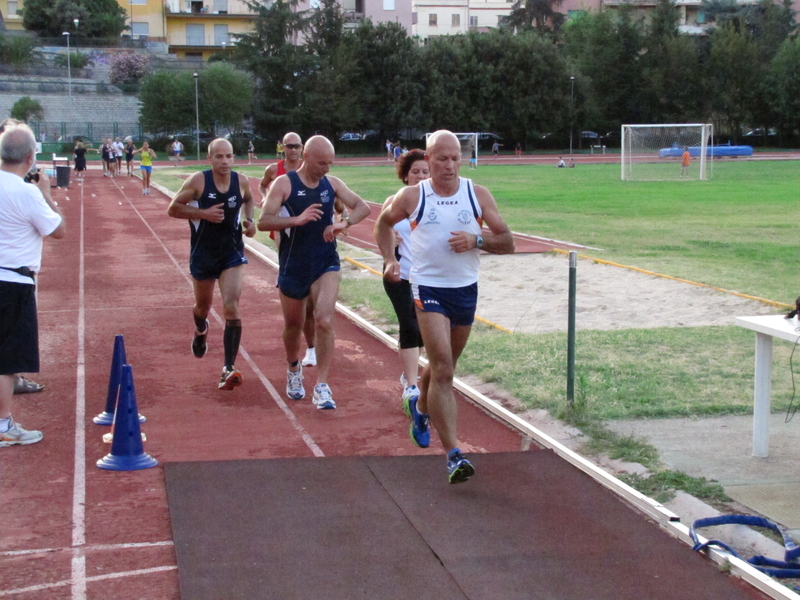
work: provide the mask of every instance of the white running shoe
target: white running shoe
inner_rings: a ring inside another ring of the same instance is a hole
[[[12,419],[9,429],[5,432],[0,432],[0,447],[16,445],[24,445],[36,443],[43,439],[43,434],[39,431],[29,431],[24,429]]]
[[[319,383],[314,387],[313,402],[318,410],[336,409],[336,405],[332,397],[332,394],[330,388],[327,383]]]
[[[316,351],[314,347],[312,347],[307,349],[304,357],[301,362],[301,366],[316,366],[317,362]]]
[[[303,381],[302,368],[302,364],[296,372],[287,371],[287,381],[286,392],[288,397],[294,400],[300,400],[304,398],[305,394],[302,382]]]

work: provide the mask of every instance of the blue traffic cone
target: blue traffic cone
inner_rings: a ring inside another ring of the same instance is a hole
[[[124,344],[124,339],[122,335],[116,335],[115,338],[107,395],[105,411],[92,419],[94,423],[100,425],[109,426],[113,424],[116,407],[119,395],[121,380],[122,368],[127,362]],[[141,423],[146,422],[146,418],[139,414],[139,419]]]
[[[122,373],[119,397],[114,418],[113,436],[110,453],[96,463],[100,469],[124,471],[139,470],[157,466],[158,461],[144,452],[132,372],[132,366],[125,364],[122,368]]]

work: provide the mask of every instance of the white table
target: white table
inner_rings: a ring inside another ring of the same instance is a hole
[[[769,453],[769,422],[771,394],[772,339],[776,337],[796,344],[800,336],[799,323],[797,318],[787,319],[780,315],[769,316],[737,317],[735,321],[736,325],[756,331],[755,366],[753,437],[753,457],[767,457]]]

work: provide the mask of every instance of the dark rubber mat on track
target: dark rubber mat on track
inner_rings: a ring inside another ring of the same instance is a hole
[[[478,600],[533,599],[562,600],[679,599],[732,600],[763,597],[715,569],[715,565],[643,517],[587,476],[549,451],[472,455],[477,475],[465,484],[448,485],[443,456],[305,458],[243,461],[170,463],[165,465],[168,497],[178,563],[181,595],[183,599],[319,599]]]

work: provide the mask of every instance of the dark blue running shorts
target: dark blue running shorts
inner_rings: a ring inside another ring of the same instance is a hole
[[[469,326],[473,325],[477,303],[478,287],[477,282],[468,286],[456,288],[439,288],[413,284],[412,289],[417,309],[426,312],[436,312],[445,315],[450,321],[451,327],[460,326]]]

